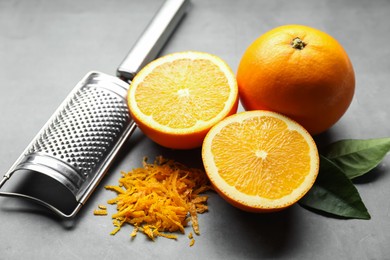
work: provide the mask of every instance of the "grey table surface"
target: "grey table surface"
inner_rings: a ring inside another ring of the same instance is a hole
[[[97,205],[114,196],[102,186],[109,184],[116,184],[122,170],[128,170],[141,165],[142,158],[162,155],[196,167],[202,167],[199,150],[177,151],[163,148],[155,144],[137,130],[108,173],[75,220],[70,223],[61,220],[37,205],[14,199],[0,197],[0,259],[261,259],[390,259],[390,156],[386,157],[370,177],[359,181],[357,187],[371,215],[371,220],[346,220],[319,215],[295,205],[282,212],[270,214],[251,214],[235,209],[214,193],[210,193],[209,212],[199,216],[201,234],[193,247],[189,247],[189,238],[180,234],[178,240],[158,239],[153,243],[140,234],[133,241],[128,237],[133,228],[126,226],[115,236],[108,235],[113,228],[110,217],[97,217],[92,214]],[[89,71],[96,70],[114,75],[117,67],[162,3],[162,0],[124,1],[80,1],[0,0],[0,173],[5,173],[77,82]],[[305,24],[325,31],[336,38],[345,48],[351,58],[356,74],[356,93],[350,108],[341,120],[327,132],[316,137],[319,146],[338,140],[350,138],[363,139],[390,136],[390,110],[389,106],[390,88],[390,1],[310,1],[302,0],[288,1],[242,0],[193,0],[191,9],[161,54],[187,50],[205,51],[220,56],[236,71],[241,56],[248,45],[261,34],[274,27],[284,24]]]

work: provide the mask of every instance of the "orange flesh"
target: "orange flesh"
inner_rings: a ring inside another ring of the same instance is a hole
[[[215,137],[211,148],[215,163],[220,175],[229,185],[233,186],[241,192],[250,195],[257,195],[264,198],[273,199],[281,198],[287,195],[300,186],[310,171],[310,148],[300,133],[293,130],[289,130],[286,123],[279,119],[271,117],[249,118],[240,123],[232,123],[223,128]],[[252,128],[252,132],[247,130]],[[233,151],[235,147],[238,151]]]
[[[208,121],[214,118],[224,109],[225,103],[228,99],[231,91],[228,83],[225,74],[221,72],[220,68],[208,60],[202,59],[193,60],[189,59],[180,59],[172,62],[165,63],[155,68],[147,77],[144,81],[138,85],[135,97],[138,107],[145,115],[152,116],[155,121],[162,125],[168,126],[172,128],[180,129],[193,127],[199,121]],[[181,71],[177,71],[178,67],[183,68]],[[163,77],[164,82],[160,82]],[[211,81],[214,85],[210,86]]]

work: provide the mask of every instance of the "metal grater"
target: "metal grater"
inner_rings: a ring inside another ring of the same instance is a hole
[[[75,196],[78,201],[99,170],[105,167],[106,162],[114,155],[112,151],[118,151],[117,147],[123,143],[135,127],[129,115],[126,103],[126,94],[127,84],[117,78],[95,72],[91,72],[75,88],[49,122],[31,144],[27,151],[15,167],[14,171],[21,169],[29,169],[44,173],[63,183]]]
[[[155,57],[172,31],[186,11],[189,1],[185,0],[167,0],[119,67],[117,73],[121,79],[99,72],[92,71],[81,80],[63,102],[0,182],[0,189],[11,177],[14,173],[28,171],[40,173],[53,179],[65,187],[74,197],[76,204],[70,215],[44,199],[21,193],[0,191],[0,195],[26,198],[44,205],[60,216],[68,218],[75,216],[101,180],[121,147],[137,126],[129,115],[126,98],[129,82],[138,70]],[[62,196],[60,193],[55,196]]]

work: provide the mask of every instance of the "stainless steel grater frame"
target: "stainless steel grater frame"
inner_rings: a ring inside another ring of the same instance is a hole
[[[75,87],[4,176],[0,182],[0,195],[29,199],[45,206],[61,217],[72,218],[78,213],[107,171],[122,146],[135,129],[136,125],[129,115],[126,98],[129,83],[135,75],[142,67],[155,58],[189,7],[189,0],[167,0],[159,10],[149,25],[117,69],[117,77],[94,71],[89,72]],[[21,193],[1,191],[5,183],[17,172],[23,174],[23,170],[41,173],[53,179],[65,187],[74,197],[77,203],[69,215],[49,202],[39,198]]]

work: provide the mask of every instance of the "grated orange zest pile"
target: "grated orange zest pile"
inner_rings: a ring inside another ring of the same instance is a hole
[[[202,169],[189,168],[184,165],[174,161],[165,159],[161,156],[158,156],[153,164],[147,164],[147,158],[144,159],[142,168],[136,168],[129,172],[121,172],[122,176],[119,180],[119,186],[106,186],[105,189],[116,192],[118,196],[108,201],[109,204],[116,204],[117,208],[117,212],[112,215],[113,221],[115,228],[111,233],[113,235],[119,231],[124,224],[132,224],[134,228],[130,236],[135,237],[139,230],[153,240],[159,236],[177,240],[177,236],[172,232],[178,232],[185,233],[184,228],[191,222],[195,234],[200,234],[197,214],[203,213],[208,210],[207,201],[208,197],[200,194],[211,189],[207,176]]]

